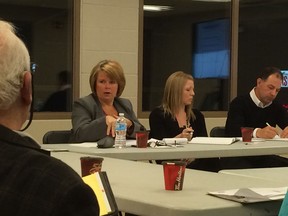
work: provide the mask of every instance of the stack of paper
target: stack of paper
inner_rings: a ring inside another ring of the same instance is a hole
[[[162,141],[167,144],[187,144],[188,140],[187,138],[163,138],[163,139]]]
[[[162,140],[159,140],[152,138],[148,140],[148,146],[154,148],[172,148],[183,147],[183,144],[187,144],[187,139],[185,138],[166,138]],[[178,142],[181,141],[181,143]],[[176,144],[175,142],[176,140]]]
[[[280,200],[284,198],[288,188],[286,187],[280,187],[278,188],[248,188],[236,189],[220,191],[208,192],[209,195],[211,195],[230,200],[236,201],[242,203],[251,203],[269,201],[276,200]]]
[[[195,137],[190,141],[188,142],[191,144],[218,144],[228,145],[233,143],[237,141],[239,141],[239,139],[234,137]]]

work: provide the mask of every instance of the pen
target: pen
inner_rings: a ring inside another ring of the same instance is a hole
[[[192,132],[191,130],[190,134],[192,137],[194,130],[192,128]]]
[[[190,126],[190,124],[188,122],[187,124],[183,126],[186,128],[189,128]],[[190,133],[189,131],[190,135],[193,135],[194,130],[192,129]]]
[[[273,127],[267,122],[266,121],[266,125],[270,127]],[[276,134],[274,138],[277,137],[279,137],[279,135],[277,131]]]
[[[189,135],[188,141],[190,141],[191,140],[193,136],[194,130],[192,129],[189,133],[188,131]],[[184,125],[184,128],[189,128],[190,126],[189,122],[188,121],[186,125]]]

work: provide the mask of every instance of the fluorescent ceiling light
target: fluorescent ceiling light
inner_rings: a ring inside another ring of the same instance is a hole
[[[231,0],[195,0],[193,1],[207,2],[231,2]]]
[[[144,5],[143,9],[145,10],[143,11],[158,12],[172,10],[172,7],[171,6],[167,6],[151,5]]]

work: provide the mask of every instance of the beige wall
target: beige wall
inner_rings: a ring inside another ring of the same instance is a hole
[[[90,71],[95,64],[101,60],[106,59],[113,59],[119,61],[124,68],[127,84],[122,96],[131,100],[136,114],[137,112],[138,71],[138,46],[139,0],[81,0],[81,6],[80,29],[80,79],[79,83],[80,87],[80,96],[84,96],[90,93],[90,89],[88,83]],[[42,143],[42,138],[45,132],[49,130],[54,130],[71,129],[71,120],[34,120],[29,128],[26,132],[32,136],[40,143]],[[207,118],[206,121],[208,131],[215,126],[225,124],[225,118]],[[149,124],[147,119],[139,119],[148,129]]]

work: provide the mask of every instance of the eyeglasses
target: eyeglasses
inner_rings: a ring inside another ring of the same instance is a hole
[[[32,62],[30,64],[30,69],[33,74],[36,72],[36,69],[38,66],[36,63]]]
[[[32,100],[30,106],[30,114],[29,119],[25,127],[19,131],[24,131],[29,127],[32,122],[33,117],[34,105],[34,89],[33,74],[36,72],[37,64],[33,62],[30,63],[31,80],[32,96]]]

